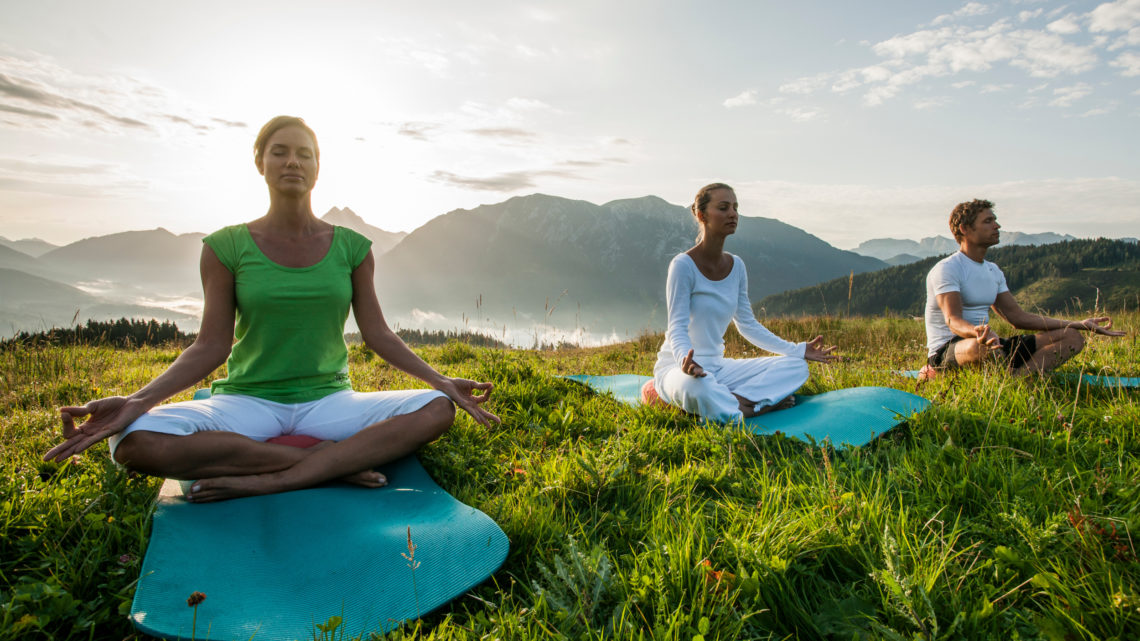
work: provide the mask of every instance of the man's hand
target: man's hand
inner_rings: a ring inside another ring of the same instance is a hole
[[[996,349],[1000,347],[1000,337],[990,328],[988,324],[974,326],[975,335],[980,345],[984,346],[990,349]]]
[[[1080,329],[1102,335],[1115,337],[1124,336],[1127,332],[1115,330],[1111,330],[1112,324],[1110,317],[1094,317],[1083,320],[1071,326],[1075,329]]]

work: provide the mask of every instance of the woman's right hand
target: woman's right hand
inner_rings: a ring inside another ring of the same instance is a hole
[[[59,462],[82,452],[92,445],[120,432],[148,410],[140,404],[126,397],[116,396],[90,402],[83,406],[64,407],[60,409],[64,440],[45,454],[43,459]],[[85,422],[77,426],[74,419],[90,415]]]
[[[681,369],[684,373],[697,378],[705,377],[706,373],[702,367],[693,360],[694,350],[690,349],[686,356],[682,360],[681,365]]]

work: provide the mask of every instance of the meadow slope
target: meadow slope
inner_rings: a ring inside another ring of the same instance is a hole
[[[445,373],[496,382],[493,405],[504,424],[488,431],[463,416],[449,433],[420,453],[425,468],[451,494],[489,514],[511,538],[511,555],[492,579],[440,610],[389,632],[385,638],[476,639],[614,638],[677,639],[1127,639],[1140,637],[1140,571],[1135,540],[1140,524],[1140,391],[1091,388],[1060,378],[1022,382],[994,369],[940,378],[917,389],[934,402],[930,410],[861,450],[845,451],[779,437],[757,437],[662,409],[626,407],[558,376],[573,373],[650,373],[660,336],[600,348],[542,351],[475,348],[458,342],[416,350]],[[125,617],[148,536],[150,506],[161,480],[128,474],[110,463],[105,444],[61,467],[39,461],[58,435],[55,407],[103,395],[128,393],[161,371],[178,354],[174,348],[15,347],[0,355],[0,639],[138,639]],[[767,321],[778,334],[802,341],[820,332],[841,345],[846,362],[827,368],[815,366],[805,394],[861,385],[879,385],[914,391],[916,383],[890,372],[922,364],[922,324],[901,319]],[[1119,340],[1096,339],[1066,370],[1140,376],[1139,313],[1118,320],[1133,333]],[[419,386],[355,345],[351,350],[352,377],[358,389]],[[734,336],[730,353],[754,354]],[[310,638],[334,638],[334,633],[314,628]],[[314,621],[325,622],[336,612],[312,612]]]

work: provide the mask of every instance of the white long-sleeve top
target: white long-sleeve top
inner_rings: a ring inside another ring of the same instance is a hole
[[[807,343],[794,343],[778,337],[759,322],[753,314],[747,290],[748,286],[746,269],[743,262],[738,256],[732,255],[733,266],[728,276],[716,282],[705,277],[688,254],[680,253],[671,261],[666,282],[667,326],[664,342],[659,352],[655,373],[665,368],[678,366],[691,348],[694,352],[694,360],[703,367],[714,366],[724,355],[724,334],[730,321],[734,322],[740,334],[753,345],[772,353],[803,358]]]

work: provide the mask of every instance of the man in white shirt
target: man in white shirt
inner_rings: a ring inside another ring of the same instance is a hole
[[[1095,317],[1080,321],[1061,320],[1023,311],[1010,292],[1002,272],[994,263],[985,260],[987,249],[999,243],[1000,229],[990,200],[976,200],[957,204],[950,216],[950,227],[961,249],[936,264],[927,277],[927,299],[925,317],[929,363],[920,370],[920,380],[926,380],[947,369],[976,365],[991,357],[999,358],[1016,375],[1048,372],[1081,351],[1085,345],[1081,330],[1108,336],[1122,336],[1125,332],[1111,330],[1112,324],[1109,317]],[[1015,328],[1037,332],[1005,338],[999,337],[989,326],[990,307]]]

